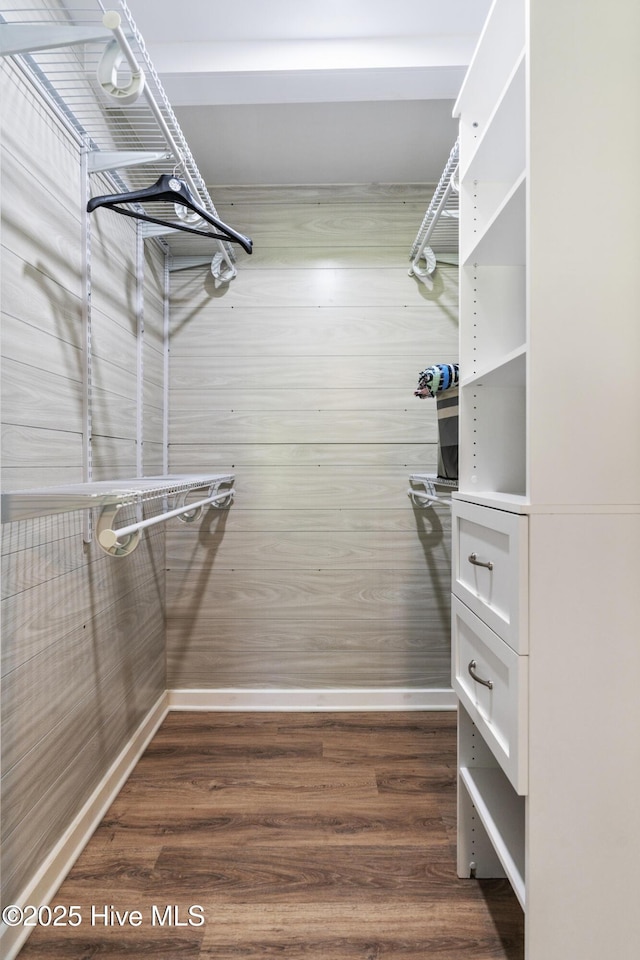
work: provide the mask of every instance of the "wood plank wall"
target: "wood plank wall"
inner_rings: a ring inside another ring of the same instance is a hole
[[[414,510],[407,495],[410,472],[436,472],[436,404],[413,397],[419,371],[429,363],[457,359],[457,270],[453,267],[439,267],[433,292],[408,276],[408,253],[429,200],[429,186],[213,188],[220,217],[254,239],[253,256],[238,255],[239,275],[228,287],[218,286],[203,268],[171,273],[170,464],[172,471],[231,470],[236,474],[237,499],[228,513],[213,517],[198,532],[180,527],[167,530],[167,587],[168,675],[170,688],[384,688],[389,690],[449,688],[449,516],[446,508]]]
[[[14,903],[166,686],[164,658],[164,536],[157,527],[128,558],[114,559],[83,543],[81,512],[3,525],[2,676],[2,904]],[[1,64],[2,138],[2,303],[3,490],[82,481],[83,415],[81,173],[79,148],[21,73],[5,60]],[[136,394],[135,229],[130,222],[106,214],[92,221],[93,382],[94,480],[134,475],[136,460]],[[164,258],[152,249],[146,252],[144,425],[145,461],[149,473],[160,473],[162,462],[162,279]]]

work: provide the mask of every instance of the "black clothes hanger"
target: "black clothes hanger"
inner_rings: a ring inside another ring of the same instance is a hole
[[[139,190],[126,193],[94,197],[87,203],[87,211],[91,212],[98,207],[104,206],[122,215],[162,225],[211,238],[236,242],[248,253],[252,253],[252,240],[236,231],[216,218],[196,202],[185,182],[174,176],[161,175],[153,185]],[[162,201],[187,207],[221,232],[213,233],[188,224],[160,219],[131,209],[122,208],[118,205],[145,201]]]

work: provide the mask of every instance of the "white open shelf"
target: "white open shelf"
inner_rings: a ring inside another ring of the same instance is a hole
[[[526,157],[525,152],[526,136],[525,125],[525,53],[523,49],[481,136],[464,172],[464,180],[495,181],[513,183],[525,166]]]
[[[527,433],[526,410],[526,384],[521,375],[525,365],[525,355],[521,353],[494,370],[492,375],[476,378],[469,384],[462,384],[460,390],[460,489],[467,492],[484,491],[525,497],[528,493],[526,443]]]
[[[523,4],[514,3],[494,3],[481,35],[454,108],[453,115],[461,118],[461,157],[470,157],[486,128],[504,88],[505,80],[511,72],[525,43],[525,20]],[[463,160],[461,164],[461,176],[466,172]]]
[[[517,795],[500,768],[461,767],[459,773],[461,781],[467,791],[479,818],[491,841],[500,861],[521,905],[525,910],[525,798]]]
[[[483,214],[480,209],[482,202],[480,195],[483,188],[482,184],[477,185],[478,195],[477,201],[479,212],[476,225],[469,241],[469,246],[461,257],[461,262],[465,265],[476,263],[483,265],[520,265],[525,263],[526,253],[525,232],[523,228],[526,212],[526,174],[523,170],[494,211],[496,192],[500,185],[491,184],[491,196]],[[491,215],[486,215],[486,209],[491,209]]]
[[[472,376],[464,378],[461,382],[461,387],[478,386],[476,387],[486,386],[498,388],[524,387],[526,378],[526,346],[522,345],[494,362],[486,364]]]
[[[473,266],[463,267],[460,272],[460,304],[465,316],[469,316],[469,325],[460,345],[460,367],[466,376],[470,377],[501,361],[526,343],[526,282],[524,266]]]

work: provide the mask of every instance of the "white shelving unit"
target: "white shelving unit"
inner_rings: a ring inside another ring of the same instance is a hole
[[[569,0],[495,0],[453,113],[460,121],[460,490],[453,494],[453,684],[459,698],[458,871],[461,877],[507,876],[526,914],[525,960],[598,960],[605,955],[634,960],[639,940],[636,865],[640,850],[635,823],[640,784],[640,645],[637,638],[640,619],[640,382],[629,359],[640,355],[636,273],[640,255],[640,186],[627,182],[621,196],[610,188],[622,131],[629,157],[640,150],[640,123],[627,107],[628,91],[640,89],[640,7],[622,0],[604,16],[601,4],[588,0],[577,9]],[[594,389],[593,373],[606,367],[611,360],[610,391]],[[587,251],[598,252],[591,270]]]

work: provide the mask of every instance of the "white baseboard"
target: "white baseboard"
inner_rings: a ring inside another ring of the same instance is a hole
[[[74,819],[27,886],[15,901],[17,906],[40,905],[49,903],[128,777],[168,712],[168,698],[166,692],[159,699],[106,773],[102,780]],[[0,926],[0,956],[6,960],[14,960],[32,929],[23,927],[7,927],[3,922]]]
[[[456,697],[452,689],[369,688],[301,689],[295,688],[271,689],[255,688],[215,688],[211,689],[176,689],[168,691],[169,710],[248,711],[352,711],[453,710],[456,706]]]

